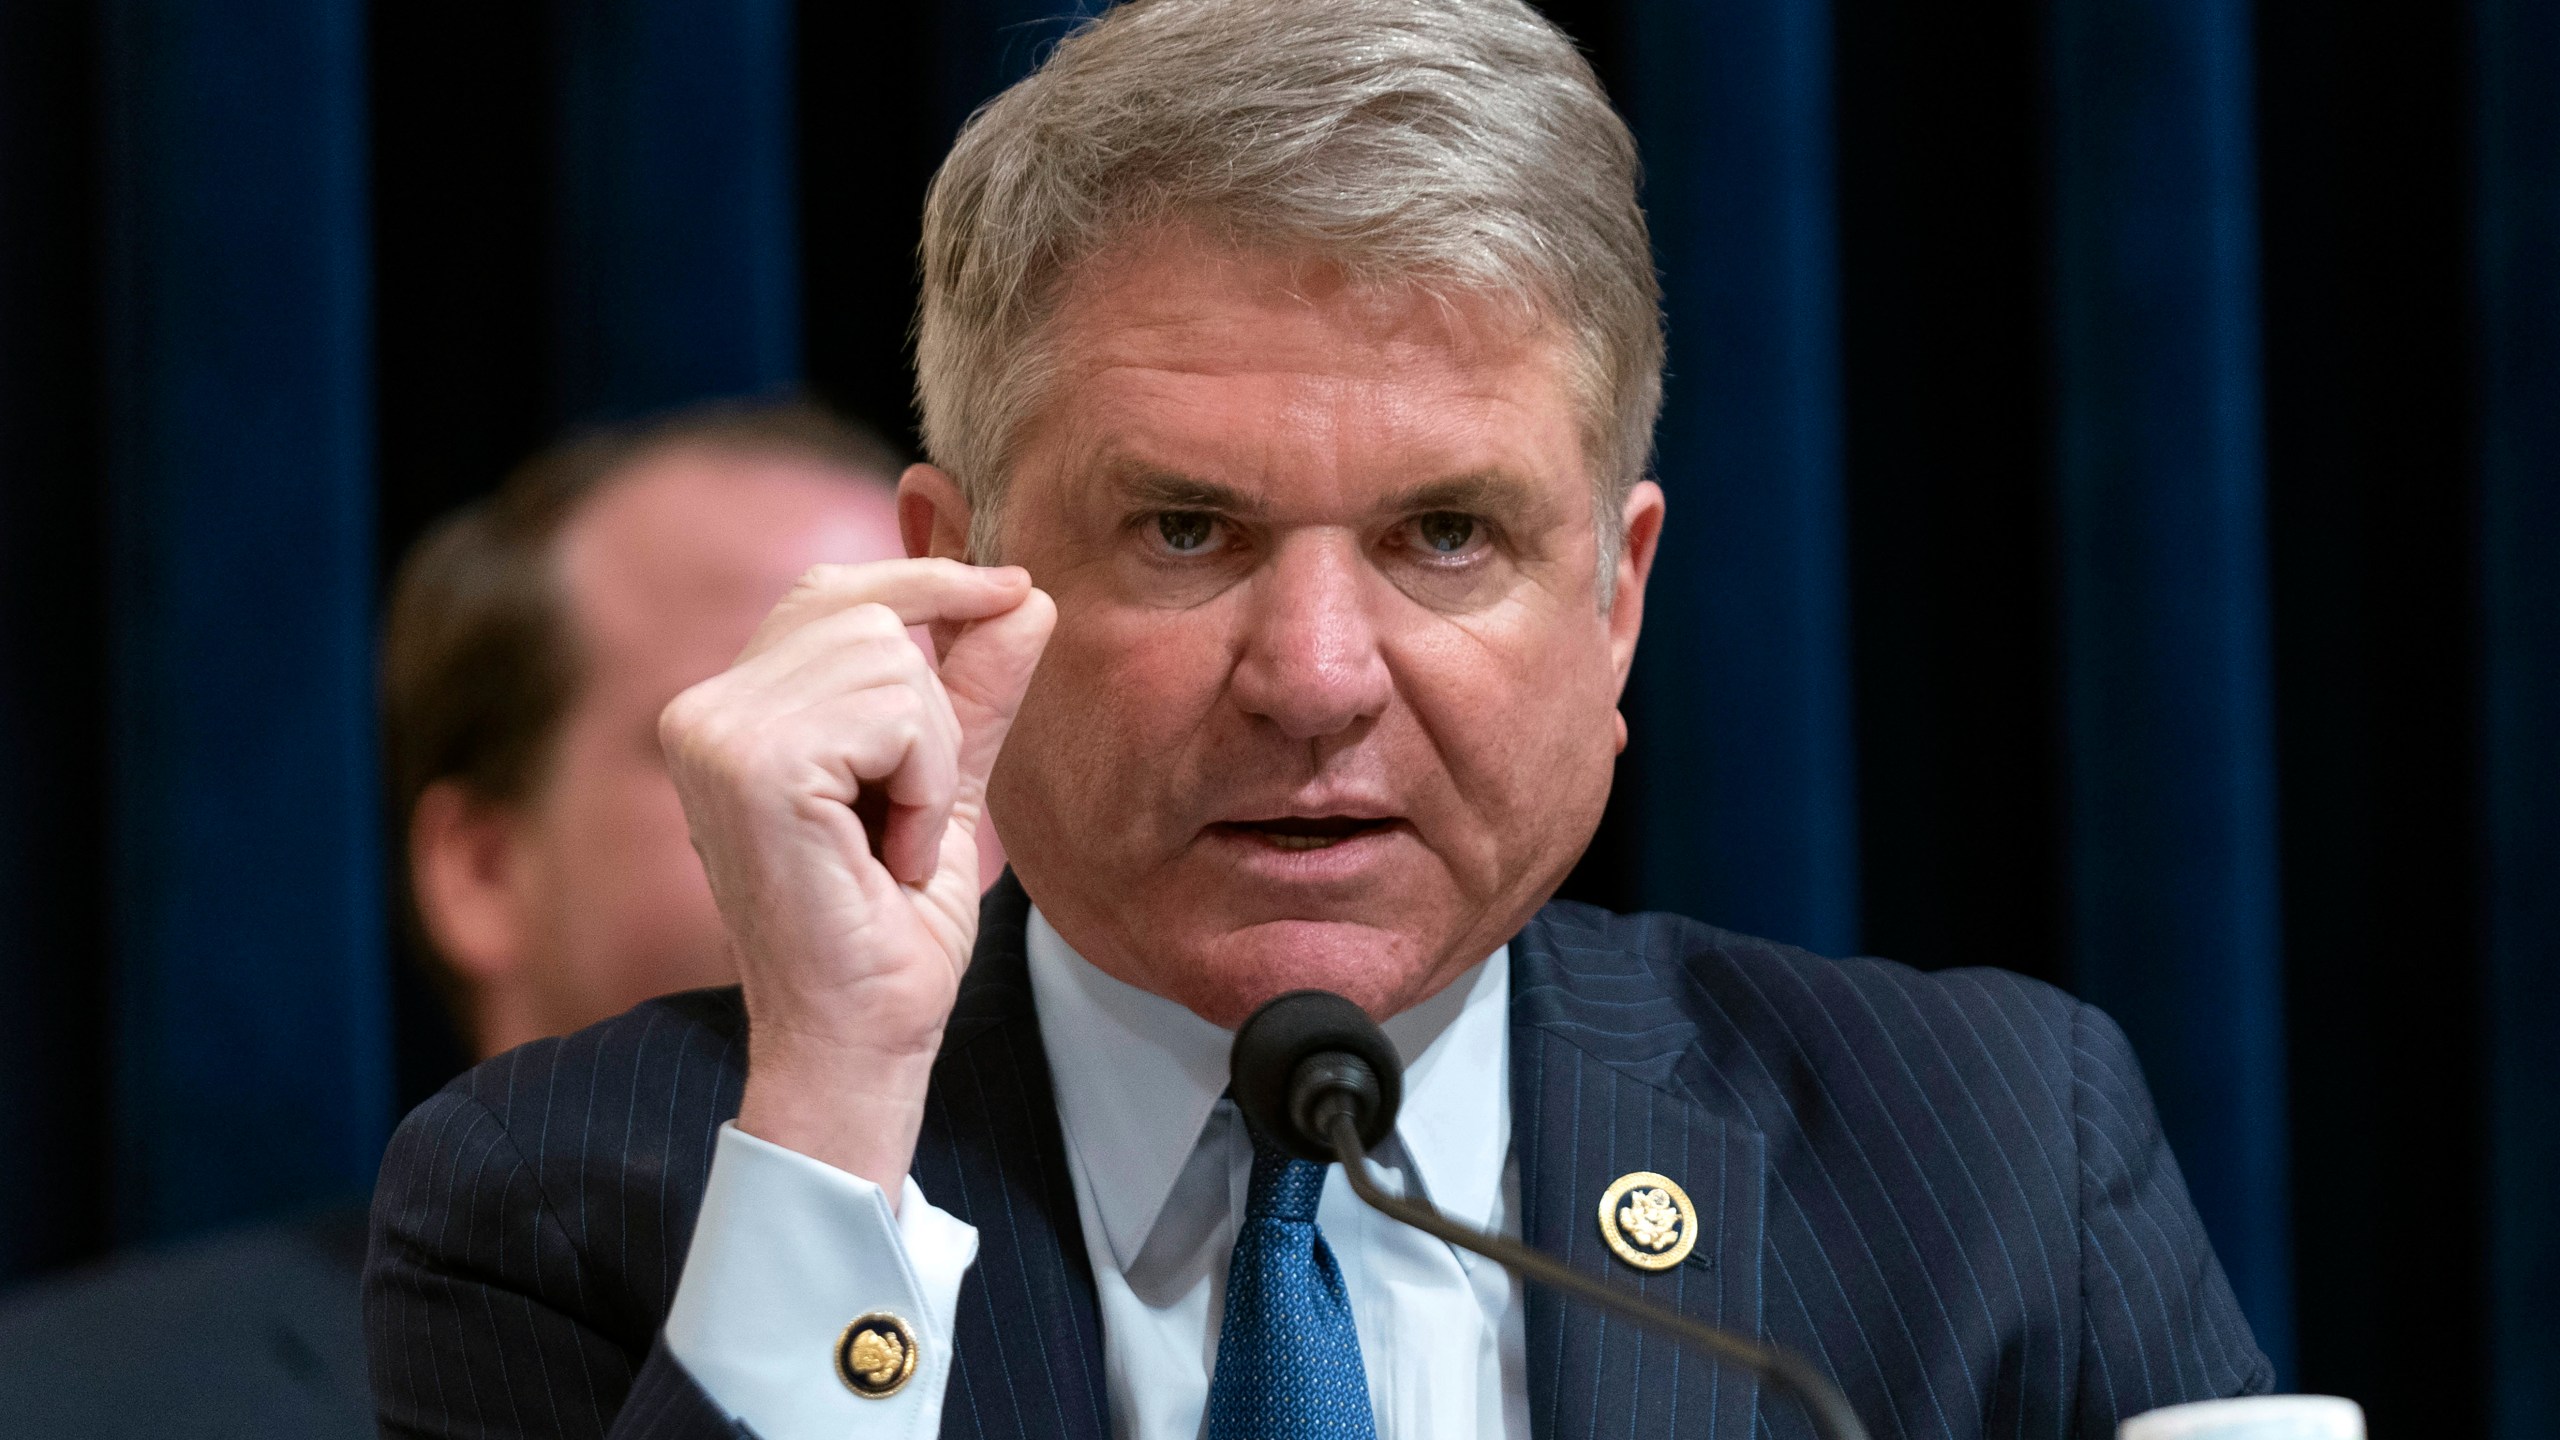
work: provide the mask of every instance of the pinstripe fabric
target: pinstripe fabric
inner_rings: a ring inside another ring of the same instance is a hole
[[[1877,1436],[2111,1438],[2116,1418],[2164,1403],[2266,1388],[2270,1379],[2193,1214],[2123,1037],[2100,1014],[2047,987],[1994,971],[1925,975],[1878,961],[1833,962],[1683,921],[1554,904],[1513,943],[1513,1083],[1526,1238],[1575,1264],[1615,1273],[1688,1314],[1802,1349],[1836,1377]],[[719,1123],[734,1115],[744,1069],[743,1016],[733,991],[661,1000],[575,1036],[525,1047],[477,1068],[410,1116],[393,1140],[377,1194],[365,1297],[372,1372],[386,1435],[731,1437],[739,1435],[656,1340],[688,1246]],[[943,1433],[954,1440],[1106,1436],[1099,1321],[1021,948],[1028,902],[1009,878],[988,895],[979,944],[935,1071],[915,1172],[934,1202],[979,1229],[980,1254],[960,1293]],[[1726,1373],[1532,1286],[1527,1327],[1533,1428],[1549,1440],[1807,1435],[1800,1416]],[[1682,1266],[1639,1279],[1598,1244],[1596,1199],[1615,1176],[1639,1168],[1671,1175],[1702,1208],[1700,1244]]]
[[[741,1436],[657,1340],[689,1244],[720,1124],[735,1116],[745,1069],[744,1016],[734,989],[670,997],[562,1040],[536,1042],[478,1067],[410,1115],[393,1139],[376,1193],[365,1295],[369,1353],[392,1368],[374,1380],[386,1436]],[[1101,1332],[1022,950],[1029,901],[1008,876],[982,903],[980,942],[945,1034],[918,1143],[915,1176],[936,1205],[979,1229],[979,1254],[958,1295],[944,1434],[969,1440],[1105,1440]]]
[[[980,939],[935,1072],[913,1172],[932,1202],[979,1229],[979,1254],[960,1290],[954,1336],[955,1368],[945,1400],[943,1435],[953,1440],[1044,1437],[1107,1440],[1101,1324],[1032,995],[1023,943],[1030,903],[1008,873],[982,904]]]
[[[729,1436],[738,1435],[655,1339],[674,1290],[708,1171],[717,1126],[735,1114],[744,1066],[744,1017],[733,990],[671,997],[569,1037],[527,1045],[478,1067],[414,1111],[394,1134],[377,1187],[364,1293],[369,1357],[391,1369],[373,1378],[378,1412],[386,1436]]]
[[[2112,1438],[2117,1418],[2176,1401],[2268,1389],[2272,1381],[2190,1205],[2123,1037],[2101,1014],[2048,987],[1996,970],[1927,975],[1881,961],[1830,961],[1665,915],[1622,917],[1562,902],[1548,907],[1514,944],[1514,1083],[1527,1238],[1575,1263],[1635,1279],[1598,1244],[1596,1197],[1616,1174],[1649,1168],[1679,1181],[1701,1208],[1704,1234],[1690,1261],[1641,1285],[1689,1314],[1800,1349],[1833,1375],[1876,1436]],[[1534,1421],[1548,1437],[1809,1435],[1793,1406],[1772,1400],[1755,1428],[1742,1382],[1532,1287],[1527,1318]]]

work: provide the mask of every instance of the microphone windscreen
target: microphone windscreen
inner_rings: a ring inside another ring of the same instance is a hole
[[[1391,1133],[1401,1094],[1401,1059],[1389,1039],[1358,1005],[1339,995],[1321,990],[1299,990],[1279,996],[1260,1007],[1238,1031],[1230,1053],[1231,1093],[1249,1122],[1293,1153],[1319,1163],[1335,1158],[1324,1137],[1304,1134],[1291,1114],[1293,1082],[1302,1063],[1321,1054],[1347,1055],[1362,1061],[1376,1077],[1379,1096],[1361,1128],[1364,1147],[1375,1147]]]

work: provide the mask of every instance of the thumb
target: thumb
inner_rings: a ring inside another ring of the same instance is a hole
[[[982,790],[1056,622],[1055,602],[1043,591],[1032,587],[1020,604],[1002,614],[969,624],[956,635],[942,657],[938,672],[962,731],[957,764],[962,785]]]

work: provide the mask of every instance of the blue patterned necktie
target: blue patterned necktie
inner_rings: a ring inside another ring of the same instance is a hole
[[[1233,1250],[1216,1361],[1207,1406],[1206,1440],[1375,1440],[1376,1433],[1360,1348],[1343,1280],[1315,1219],[1328,1167],[1292,1157],[1254,1132],[1255,1153],[1243,1223]]]

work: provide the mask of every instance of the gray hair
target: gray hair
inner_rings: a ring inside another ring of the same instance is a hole
[[[1048,332],[1075,266],[1134,233],[1164,222],[1199,224],[1240,245],[1305,256],[1340,267],[1353,281],[1495,296],[1563,329],[1591,467],[1604,594],[1613,579],[1623,499],[1649,466],[1663,360],[1659,287],[1638,199],[1634,142],[1570,38],[1518,0],[1128,0],[1062,40],[1038,71],[989,102],[965,126],[930,188],[924,216],[916,382],[927,453],[956,477],[973,508],[972,553],[991,559],[1016,437],[1044,399],[1058,339]]]

